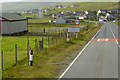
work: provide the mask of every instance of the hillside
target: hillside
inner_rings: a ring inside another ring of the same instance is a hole
[[[64,2],[66,3],[60,2],[62,3],[58,2],[5,2],[7,3],[2,3],[2,8],[3,12],[20,12],[33,9],[38,9],[45,8],[49,6],[54,7],[56,5],[61,5],[59,4],[70,6],[69,4],[73,4],[73,2]],[[117,8],[117,2],[94,2],[95,1],[93,0],[90,1],[94,1],[92,2],[80,2],[74,3],[78,5],[78,7],[70,8],[66,8],[66,10],[84,10],[82,11],[86,10],[90,10],[93,9],[91,10],[106,9],[110,9]],[[64,9],[62,8],[60,9],[58,10],[60,11]],[[114,0],[117,1],[119,0]],[[108,0],[104,0],[106,1]]]
[[[76,11],[80,11],[93,10],[98,11],[96,10],[103,9],[117,9],[118,7],[118,3],[116,2],[80,2],[78,3],[70,3],[68,6],[67,4],[65,9],[64,7],[62,8],[56,8],[56,11],[52,11],[49,13],[56,13],[57,12],[58,13],[64,10]],[[76,7],[70,7],[70,5],[71,5],[74,4],[79,5]]]
[[[5,2],[7,3],[2,3],[2,11],[5,12],[21,12],[33,9],[38,9],[45,8],[51,6],[51,7],[57,5],[61,4],[65,4],[66,3],[61,3],[47,2]]]

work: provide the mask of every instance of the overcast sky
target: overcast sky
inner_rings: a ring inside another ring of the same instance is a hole
[[[14,2],[21,1],[23,0],[2,0],[2,2]]]
[[[4,2],[19,2],[17,1],[24,2],[44,2],[42,1],[47,2],[58,2],[59,1],[59,2],[63,1],[67,2],[78,1],[79,2],[84,1],[82,2],[86,1],[90,1],[89,0],[2,0],[2,4]]]
[[[102,0],[1,0],[0,1],[0,2],[4,3],[2,2],[19,2],[17,1],[24,2],[44,2],[42,1],[47,2],[84,2],[91,1],[98,2]],[[120,0],[103,0],[101,1],[104,2],[105,1],[110,2],[114,2],[115,1],[115,2]]]

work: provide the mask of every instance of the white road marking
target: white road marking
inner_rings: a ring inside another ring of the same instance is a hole
[[[116,40],[117,45],[118,43],[118,41]]]
[[[106,39],[107,42],[109,39]]]
[[[110,26],[110,29],[114,38],[116,38],[111,28]],[[118,43],[118,41],[116,40],[117,45]]]
[[[100,41],[108,41],[110,39],[98,39],[97,41],[99,42]]]
[[[100,29],[93,37],[85,46],[82,50],[72,62],[67,68],[61,75],[58,80],[60,80],[66,73],[74,63],[78,58],[81,54],[92,41],[92,39],[94,39],[96,35],[100,32],[103,26],[100,28]]]
[[[96,40],[99,41],[100,41],[100,39]]]

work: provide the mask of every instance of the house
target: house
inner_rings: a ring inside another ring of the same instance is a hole
[[[61,16],[61,14],[56,14],[55,18],[57,18]]]
[[[110,16],[110,13],[108,12],[107,11],[106,16]]]
[[[67,10],[63,10],[61,13],[62,15],[71,14],[71,11]]]
[[[46,12],[46,13],[50,11],[47,9],[45,9],[44,12]]]
[[[69,7],[74,7],[79,6],[75,4],[74,4]]]
[[[85,11],[86,16],[87,15],[91,12],[87,10],[88,11]]]
[[[0,16],[0,24],[2,24],[1,28],[0,28],[2,32],[0,33],[3,34],[8,34],[6,35],[10,34],[9,35],[16,33],[27,32],[28,30],[28,19],[25,18],[21,16],[14,13],[2,13]]]
[[[104,18],[99,18],[99,20],[100,22],[104,21]]]
[[[42,12],[38,12],[38,18],[40,18],[44,17]]]
[[[65,15],[66,18],[71,19],[76,19],[76,16],[74,15]]]
[[[87,17],[85,14],[83,14],[79,16],[79,19],[83,19]]]
[[[69,20],[65,17],[63,16],[61,16],[56,19],[56,23],[68,23]]]
[[[98,10],[97,15],[99,15],[101,13],[105,14],[106,13],[109,11],[105,10]]]
[[[107,21],[107,17],[105,16],[100,16],[99,19],[99,21]]]
[[[108,12],[111,13],[118,13],[118,9],[109,9]]]
[[[59,5],[54,7],[61,8],[64,6],[60,5]]]
[[[112,10],[108,10],[113,17],[115,17],[115,19],[117,19],[119,15],[118,10],[114,9]]]
[[[82,11],[79,11],[81,12],[75,11],[73,13],[74,15],[78,15],[82,14],[81,15],[86,13]]]
[[[98,10],[98,14],[101,13],[106,13],[108,11],[106,10]]]
[[[53,12],[52,17],[55,18],[56,16],[55,12],[54,14]]]
[[[109,16],[107,16],[108,21],[114,21],[115,19],[115,17],[111,15]]]

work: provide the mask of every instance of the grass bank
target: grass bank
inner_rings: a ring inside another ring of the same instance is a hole
[[[16,65],[11,67],[10,69],[6,70],[3,71],[3,78],[53,78],[59,75],[57,74],[60,74],[60,71],[65,68],[66,64],[67,66],[68,64],[67,62],[72,60],[74,58],[70,55],[73,54],[75,54],[74,51],[83,47],[99,29],[102,24],[99,26],[98,26],[95,24],[90,24],[92,25],[87,28],[86,28],[79,33],[79,38],[77,39],[72,38],[70,41],[71,42],[66,42],[66,39],[61,40],[56,46],[52,46],[50,47],[52,48],[46,49],[41,50],[39,54],[35,54],[34,57],[34,59],[33,66],[29,66],[28,64],[28,60],[27,58],[20,62]]]

